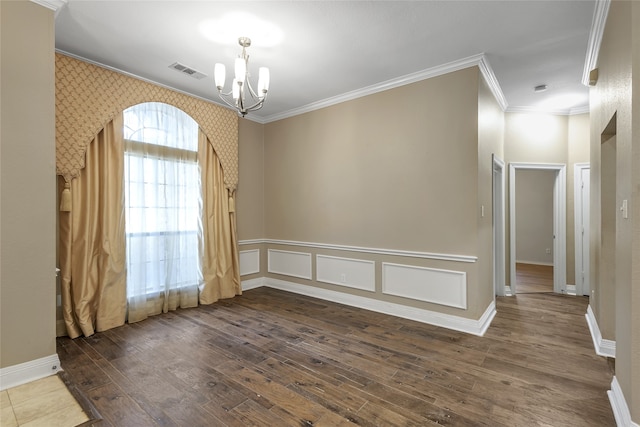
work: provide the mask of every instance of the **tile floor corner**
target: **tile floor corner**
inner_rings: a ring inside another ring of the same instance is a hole
[[[5,427],[38,427],[42,426],[75,427],[90,420],[59,376],[53,375],[48,377],[15,387],[0,392],[1,413],[0,426]]]

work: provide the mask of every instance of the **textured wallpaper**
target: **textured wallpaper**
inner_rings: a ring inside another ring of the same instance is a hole
[[[163,102],[181,109],[191,116],[205,132],[218,156],[223,167],[225,184],[228,189],[235,190],[238,182],[238,118],[235,112],[209,102],[193,97],[60,54],[56,54],[56,161],[57,173],[69,181],[79,175],[79,171],[85,166],[85,154],[87,145],[93,140],[95,136],[116,114],[133,105],[144,102]]]

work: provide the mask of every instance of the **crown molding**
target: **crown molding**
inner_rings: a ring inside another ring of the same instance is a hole
[[[589,75],[591,71],[597,67],[598,56],[606,22],[611,0],[597,0],[595,7],[588,43],[583,73],[582,82],[584,85],[589,86]]]
[[[315,102],[296,108],[262,118],[262,123],[267,123],[291,117],[373,94],[442,75],[474,66],[478,66],[490,87],[492,92],[503,109],[503,111],[506,107],[506,101],[495,76],[484,54],[478,54],[469,57],[392,79],[339,95]]]
[[[567,114],[571,115],[586,114],[590,113],[590,106],[588,105],[570,109],[569,113]]]
[[[531,107],[509,107],[504,110],[507,113],[539,114],[561,115],[565,115],[569,116],[572,115],[585,114],[590,112],[590,109],[588,105],[574,108],[564,109],[546,109]]]
[[[47,8],[55,12],[58,12],[61,8],[67,4],[67,0],[29,0],[32,2]]]
[[[500,86],[498,80],[493,71],[486,56],[487,55],[482,55],[478,65],[483,76],[486,82],[502,110],[502,111],[506,111],[508,107],[508,104]]]

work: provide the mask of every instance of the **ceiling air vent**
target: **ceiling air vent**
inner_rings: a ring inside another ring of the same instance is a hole
[[[208,76],[207,75],[203,73],[186,66],[177,62],[175,62],[168,67],[171,68],[182,73],[199,80],[204,78]]]

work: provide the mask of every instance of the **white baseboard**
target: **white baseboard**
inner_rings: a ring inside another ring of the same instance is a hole
[[[261,278],[243,282],[242,287],[246,290],[264,286],[312,297],[399,317],[480,336],[484,335],[496,313],[495,303],[492,301],[479,320],[470,319],[397,304],[360,296],[334,291],[271,278]]]
[[[242,280],[241,284],[242,286],[242,290],[245,291],[265,286],[265,279],[264,277],[260,277],[258,278],[247,280]]]
[[[603,339],[598,326],[597,321],[593,312],[590,305],[589,305],[587,309],[587,313],[585,315],[589,328],[594,345],[595,351],[597,355],[608,357],[615,358],[616,350],[616,343],[615,341]]]
[[[57,353],[46,357],[15,365],[10,366],[0,369],[0,390],[11,388],[33,381],[52,375],[60,371],[60,363]]]
[[[611,390],[607,392],[617,425],[619,427],[640,427],[640,425],[634,422],[631,418],[630,411],[624,396],[616,377],[614,375],[611,386]]]
[[[577,292],[576,285],[568,284],[567,283],[565,287],[566,289],[566,293],[569,295],[573,295],[573,296],[577,295]]]

